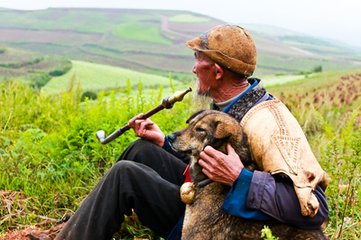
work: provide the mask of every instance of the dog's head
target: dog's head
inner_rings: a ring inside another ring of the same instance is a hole
[[[169,135],[168,138],[171,145],[176,151],[187,153],[191,156],[191,176],[193,181],[202,180],[206,177],[204,175],[201,171],[201,169],[197,162],[199,158],[199,154],[206,146],[210,146],[226,154],[226,144],[230,143],[237,153],[243,155],[244,148],[242,130],[239,122],[228,114],[212,110],[207,110],[196,113],[187,120],[188,126],[182,130]]]
[[[169,135],[169,140],[173,148],[178,151],[187,153],[191,155],[197,155],[208,145],[224,152],[223,148],[227,142],[236,142],[242,140],[242,132],[239,123],[233,118],[227,114],[218,111],[210,110],[204,110],[193,115],[187,120],[188,126],[182,130]]]

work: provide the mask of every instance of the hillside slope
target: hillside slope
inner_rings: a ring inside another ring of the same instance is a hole
[[[224,23],[220,20],[191,12],[160,10],[101,9],[78,9],[53,8],[45,10],[27,11],[0,9],[0,43],[15,47],[44,53],[64,56],[71,59],[82,60],[111,65],[152,73],[166,75],[171,71],[176,78],[189,77],[193,61],[191,52],[184,46],[184,42],[216,25]],[[306,36],[292,35],[282,36],[271,34],[258,26],[257,29],[249,28],[254,35],[258,50],[258,67],[256,74],[292,73],[311,70],[316,66],[322,66],[324,71],[330,70],[360,68],[360,55],[345,47],[334,44],[325,40],[314,39]]]
[[[4,80],[11,79],[21,79],[22,81],[30,83],[31,85],[39,88],[45,85],[52,77],[61,75],[68,71],[72,66],[70,61],[62,57],[44,55],[40,53],[30,51],[15,49],[0,45],[0,82]]]
[[[146,88],[156,89],[160,86],[169,86],[170,82],[168,78],[156,75],[143,73],[123,68],[80,61],[72,61],[72,69],[64,75],[52,78],[41,90],[49,94],[63,92],[67,91],[72,84],[79,85],[82,91],[92,91],[96,92],[100,90],[104,90],[124,88],[128,87],[128,85],[133,87],[138,86],[140,82]],[[178,81],[173,81],[172,84],[178,84]]]

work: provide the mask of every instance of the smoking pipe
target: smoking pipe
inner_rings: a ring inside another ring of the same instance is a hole
[[[173,95],[163,99],[161,103],[157,106],[144,114],[140,119],[144,119],[148,118],[163,109],[168,109],[172,108],[175,102],[182,101],[185,95],[193,90],[189,87],[187,90],[183,91],[176,91]],[[120,136],[125,132],[131,128],[127,125],[124,126],[116,130],[107,137],[105,137],[105,132],[104,130],[100,130],[96,132],[96,136],[98,140],[99,140],[101,144],[106,144],[112,141]]]

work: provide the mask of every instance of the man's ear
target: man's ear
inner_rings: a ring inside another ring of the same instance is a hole
[[[222,78],[224,74],[224,70],[223,69],[219,64],[215,63],[215,65],[214,63],[216,71],[215,73],[215,77],[217,80]]]

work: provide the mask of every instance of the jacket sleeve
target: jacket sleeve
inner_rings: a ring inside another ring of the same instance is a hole
[[[318,229],[327,217],[328,215],[328,207],[326,198],[324,193],[320,187],[317,187],[314,192],[320,203],[320,207],[318,212],[314,218],[302,216],[299,203],[293,187],[292,183],[284,179],[279,179],[268,173],[259,171],[251,172],[245,169],[244,169],[228,193],[223,205],[223,210],[230,214],[238,217],[256,220],[265,220],[273,218],[281,222],[301,228],[306,229]]]
[[[260,210],[278,220],[285,223],[305,229],[315,229],[319,228],[328,216],[329,211],[326,197],[321,187],[316,186],[314,193],[319,202],[320,206],[317,214],[313,217],[303,217],[300,210],[300,205],[293,186],[292,182],[289,180],[281,177],[273,176],[270,174],[265,172],[255,171],[253,175],[252,180],[248,194],[247,207]]]
[[[273,219],[267,215],[260,210],[256,209],[252,209],[247,207],[247,197],[250,187],[252,180],[253,173],[244,168],[243,168],[239,176],[233,185],[228,193],[222,206],[222,209],[229,214],[238,217],[246,219],[261,220],[259,221]]]

